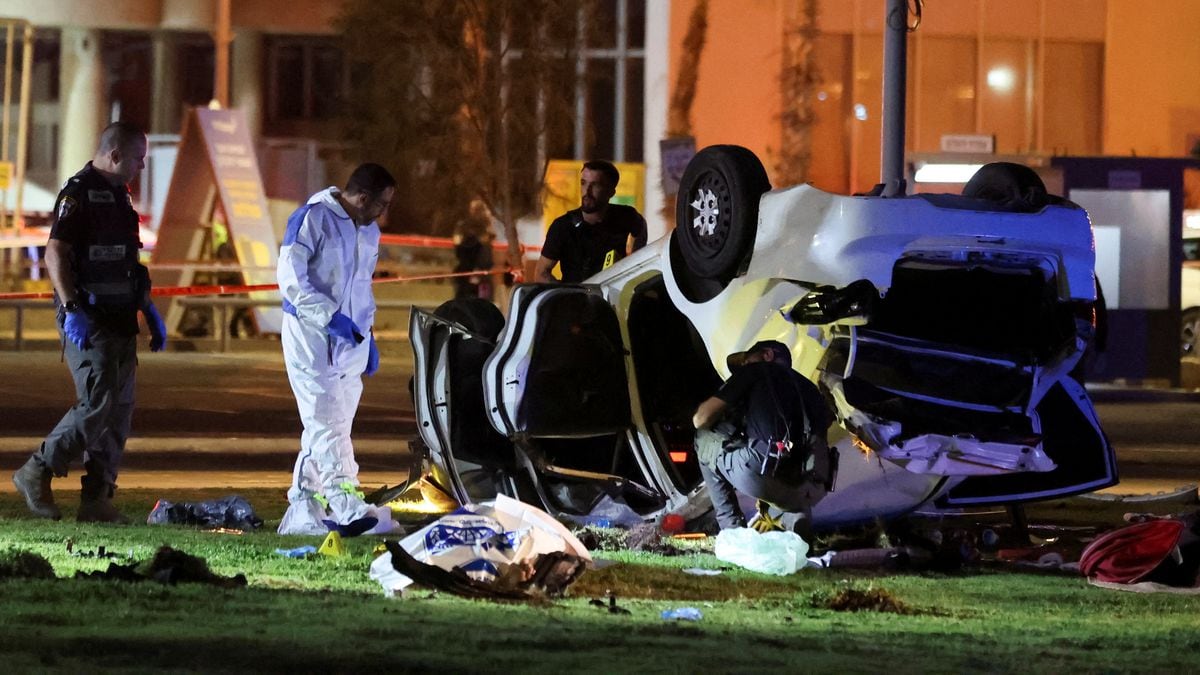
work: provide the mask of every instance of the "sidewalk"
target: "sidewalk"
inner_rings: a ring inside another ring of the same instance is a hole
[[[277,488],[284,492],[290,484],[298,447],[298,438],[267,437],[253,438],[177,437],[138,437],[129,439],[122,464],[119,481],[121,488],[154,488],[167,490],[206,488],[227,488],[232,490],[256,487]],[[412,457],[405,439],[367,439],[354,440],[356,458],[360,466],[360,483],[367,488],[400,484],[408,478]],[[42,440],[33,436],[0,437],[0,494],[15,491],[8,476],[23,464]],[[69,477],[55,480],[55,491],[77,489],[77,478],[82,467],[72,465]]]

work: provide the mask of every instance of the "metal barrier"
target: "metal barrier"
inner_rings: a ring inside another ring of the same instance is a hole
[[[230,311],[242,308],[277,305],[278,301],[235,297],[187,297],[176,300],[185,306],[209,307],[217,311],[220,320],[213,325],[214,334],[219,333],[219,353],[228,353],[230,346],[231,333],[229,329]],[[24,335],[25,311],[29,310],[55,311],[55,307],[49,300],[41,299],[31,300],[0,300],[0,309],[10,308],[15,311],[14,331],[14,350],[19,352],[23,350],[25,340]],[[382,310],[390,310],[411,309],[415,304],[407,302],[390,300],[376,300],[376,308]]]

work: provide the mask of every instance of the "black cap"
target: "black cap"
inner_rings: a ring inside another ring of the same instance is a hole
[[[789,348],[784,344],[776,340],[760,340],[744,351],[731,354],[727,357],[727,366],[732,370],[740,367],[745,364],[746,359],[751,354],[766,349],[771,349],[774,353],[772,361],[781,362],[790,364],[791,360],[791,353]]]

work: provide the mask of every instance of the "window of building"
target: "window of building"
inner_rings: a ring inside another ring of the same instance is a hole
[[[176,53],[177,61],[175,70],[177,74],[180,100],[184,106],[206,106],[213,99],[215,74],[215,46],[210,35],[199,33],[187,33],[176,36]]]
[[[265,61],[265,109],[264,131],[284,136],[292,134],[306,123],[330,121],[338,115],[349,81],[345,57],[335,38],[318,36],[268,36],[264,39]]]
[[[641,162],[644,154],[642,133],[644,113],[645,10],[647,0],[595,0],[589,4],[581,17],[585,39],[579,53],[578,73],[582,75],[576,89],[576,113],[573,155],[580,158],[603,157],[618,161]]]
[[[151,120],[151,98],[153,74],[152,46],[150,36],[143,32],[126,32],[108,31],[103,34],[101,42],[101,56],[105,71],[105,81],[108,91],[108,111],[107,120],[120,120],[132,123],[143,129],[149,129]]]

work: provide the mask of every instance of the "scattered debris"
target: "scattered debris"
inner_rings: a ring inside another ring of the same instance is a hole
[[[65,545],[67,553],[75,557],[93,558],[108,558],[115,559],[123,557],[129,559],[133,559],[132,549],[129,550],[125,556],[107,550],[106,545],[99,545],[95,550],[76,549],[72,538],[67,538]]]
[[[307,545],[289,549],[275,548],[275,553],[286,557],[302,559],[307,558],[317,553],[317,548],[311,545]]]
[[[609,590],[606,593],[607,601],[598,598],[594,598],[589,601],[589,605],[606,608],[609,613],[623,615],[628,615],[632,614],[629,610],[618,606],[616,595],[613,591]]]
[[[111,562],[107,570],[87,573],[80,571],[75,573],[75,578],[99,580],[111,580],[137,582],[150,580],[172,585],[179,583],[202,583],[225,588],[244,587],[247,583],[245,576],[241,574],[231,577],[223,577],[215,574],[209,570],[207,563],[203,558],[190,555],[167,546],[159,547],[154,557],[147,563],[122,565]]]
[[[914,610],[910,608],[885,589],[872,586],[864,590],[850,587],[840,589],[831,594],[826,592],[815,592],[810,599],[811,605],[816,608],[851,612],[866,611],[901,614],[916,614]]]
[[[189,502],[175,503],[164,500],[158,500],[147,518],[147,524],[175,524],[196,525],[213,528],[224,528],[240,530],[254,530],[262,526],[263,522],[255,513],[253,507],[243,498],[237,495],[231,495],[220,499],[194,503]]]
[[[703,614],[699,609],[692,607],[683,607],[674,609],[664,610],[661,614],[661,618],[665,620],[699,621],[703,618]]]
[[[0,579],[54,579],[55,575],[53,568],[47,560],[38,554],[22,550],[7,550],[0,553]]]

